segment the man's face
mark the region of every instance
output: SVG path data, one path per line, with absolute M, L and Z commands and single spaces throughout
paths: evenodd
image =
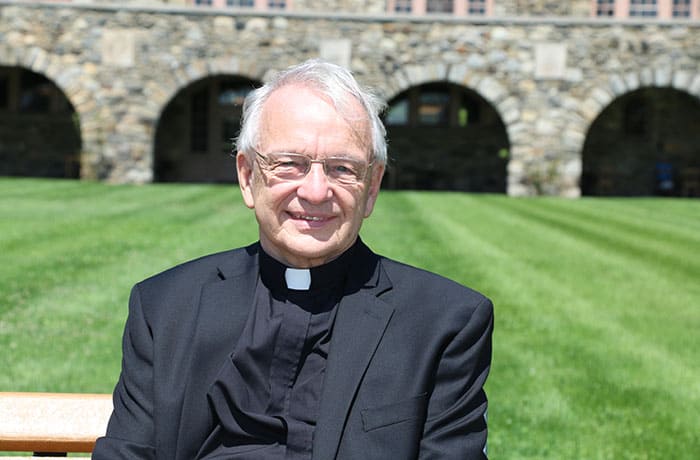
M 246 205 L 254 210 L 259 226 L 260 240 L 265 251 L 278 260 L 290 266 L 301 268 L 320 265 L 336 258 L 355 242 L 363 220 L 371 214 L 379 189 L 384 169 L 382 165 L 373 165 L 362 182 L 351 185 L 333 183 L 326 177 L 322 163 L 312 163 L 310 171 L 304 178 L 294 181 L 279 180 L 261 167 L 259 162 L 239 152 L 237 164 L 240 185 Z M 333 156 L 349 157 L 369 163 L 370 133 L 366 113 L 358 102 L 354 101 L 353 117 L 360 121 L 350 124 L 337 112 L 330 102 L 309 88 L 297 85 L 290 85 L 278 89 L 271 94 L 263 106 L 258 149 L 262 155 L 281 152 L 303 154 L 317 160 Z

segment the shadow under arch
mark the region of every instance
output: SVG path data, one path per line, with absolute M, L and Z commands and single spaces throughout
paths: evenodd
M 68 98 L 56 84 L 44 75 L 19 66 L 0 66 L 0 175 L 11 176 L 64 178 L 76 179 L 80 177 L 80 156 L 82 145 L 79 116 Z
M 158 120 L 154 142 L 154 180 L 158 182 L 215 182 L 228 183 L 237 181 L 233 151 L 233 139 L 238 135 L 243 100 L 250 91 L 261 85 L 259 81 L 236 75 L 219 74 L 204 77 L 179 90 L 165 106 Z
M 583 195 L 596 196 L 700 196 L 700 99 L 682 90 L 668 87 L 644 86 L 621 95 L 614 99 L 602 110 L 589 127 L 582 152 L 581 190 Z
M 390 100 L 384 119 L 387 130 L 389 157 L 387 172 L 383 186 L 392 189 L 453 190 L 470 192 L 505 193 L 507 184 L 507 165 L 510 147 L 506 128 L 498 112 L 491 103 L 475 91 L 463 86 L 445 81 L 433 81 L 412 86 Z

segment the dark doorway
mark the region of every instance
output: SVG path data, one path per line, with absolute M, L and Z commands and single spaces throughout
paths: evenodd
M 583 195 L 604 196 L 700 196 L 700 100 L 684 92 L 675 89 L 650 87 L 637 90 L 617 98 L 597 117 L 590 127 L 583 149 L 581 187 Z
M 233 140 L 238 134 L 243 100 L 250 91 L 259 86 L 259 82 L 233 76 L 216 76 L 199 80 L 180 91 L 168 104 L 161 115 L 156 132 L 155 143 L 155 165 L 154 176 L 156 181 L 165 182 L 236 182 L 235 162 L 232 156 L 233 150 Z
M 509 156 L 509 144 L 505 127 L 498 113 L 489 102 L 473 91 L 454 84 L 441 82 L 416 86 L 400 94 L 391 101 L 384 118 L 388 133 L 389 163 L 384 183 L 388 189 L 455 190 L 473 192 L 502 193 L 506 191 L 506 168 Z
M 80 174 L 80 160 L 81 142 L 79 122 L 76 112 L 62 91 L 52 82 L 43 75 L 18 67 L 0 67 L 0 175 L 15 176 L 67 178 L 78 178 Z

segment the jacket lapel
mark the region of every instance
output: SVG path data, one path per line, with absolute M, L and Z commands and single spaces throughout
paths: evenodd
M 204 285 L 201 291 L 195 328 L 191 343 L 190 368 L 186 374 L 189 378 L 184 393 L 178 442 L 178 458 L 186 459 L 194 458 L 197 449 L 210 429 L 211 417 L 206 398 L 207 391 L 227 358 L 233 351 L 251 310 L 252 298 L 258 273 L 257 258 L 244 256 L 218 268 L 220 279 Z
M 211 362 L 211 354 L 226 355 L 231 353 L 242 331 L 252 306 L 252 299 L 258 274 L 257 256 L 255 251 L 256 245 L 246 248 L 248 254 L 238 259 L 227 261 L 229 266 L 223 265 L 218 267 L 219 280 L 204 285 L 201 291 L 196 329 L 191 346 L 195 352 L 194 356 L 205 357 L 207 362 Z
M 360 290 L 343 298 L 339 305 L 336 319 L 333 328 L 331 346 L 328 357 L 319 415 L 314 435 L 313 448 L 313 459 L 324 460 L 335 458 L 340 443 L 341 437 L 351 406 L 366 370 L 390 320 L 394 310 L 391 306 L 376 297 L 390 287 L 387 277 L 380 276 L 379 281 L 373 288 Z

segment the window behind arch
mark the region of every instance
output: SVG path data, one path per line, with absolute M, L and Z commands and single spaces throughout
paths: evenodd
M 412 88 L 392 101 L 385 115 L 385 123 L 389 126 L 439 126 L 463 128 L 479 122 L 480 118 L 480 106 L 471 95 L 462 88 L 455 85 L 443 83 L 433 83 Z
M 0 66 L 0 159 L 0 175 L 19 176 L 77 178 L 80 173 L 80 158 L 81 142 L 79 117 L 66 96 L 58 86 L 45 76 L 20 67 L 8 67 Z
M 230 182 L 235 180 L 235 162 L 232 157 L 234 150 L 233 142 L 239 131 L 243 102 L 246 95 L 261 83 L 246 78 L 233 75 L 216 75 L 199 80 L 182 89 L 165 107 L 158 122 L 155 144 L 155 163 L 154 176 L 157 181 L 218 182 Z
M 447 82 L 434 82 L 413 87 L 396 96 L 390 103 L 384 115 L 384 120 L 387 130 L 389 162 L 383 184 L 384 188 L 403 189 L 427 189 L 501 193 L 505 191 L 506 169 L 509 153 L 509 143 L 505 127 L 498 113 L 492 105 L 477 93 L 467 88 Z
M 8 111 L 13 113 L 36 114 L 58 113 L 62 114 L 73 113 L 73 108 L 63 93 L 53 82 L 43 75 L 17 67 L 0 67 L 0 111 Z
M 0 110 L 7 109 L 9 102 L 9 77 L 1 72 L 0 74 Z

